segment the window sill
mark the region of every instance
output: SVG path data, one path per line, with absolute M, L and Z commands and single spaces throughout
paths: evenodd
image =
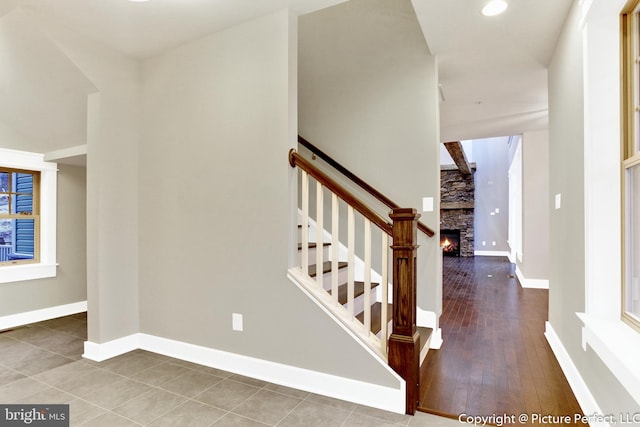
M 52 277 L 56 277 L 57 264 L 46 264 L 41 263 L 37 264 L 26 264 L 11 266 L 0 267 L 0 283 L 6 283 L 29 280 L 33 280 Z
M 637 368 L 640 357 L 640 334 L 627 325 L 621 320 L 617 321 L 590 316 L 585 313 L 575 313 L 584 325 L 582 332 L 582 348 L 586 351 L 587 343 L 607 366 L 634 399 L 640 404 L 640 372 Z

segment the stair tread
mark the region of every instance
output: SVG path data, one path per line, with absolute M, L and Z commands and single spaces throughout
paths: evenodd
M 344 283 L 338 287 L 338 301 L 342 306 L 348 302 L 348 284 Z M 354 299 L 364 294 L 364 282 L 360 281 L 354 281 Z M 372 290 L 380 284 L 372 281 L 371 286 Z M 331 294 L 331 290 L 328 290 L 329 294 Z
M 308 270 L 308 275 L 312 277 L 316 277 L 316 264 L 312 264 L 314 265 L 309 265 Z M 326 261 L 324 262 L 323 263 L 323 274 L 325 274 L 331 271 L 331 263 L 330 261 Z M 347 267 L 348 263 L 346 262 L 339 262 L 338 265 L 338 269 L 341 269 Z
M 429 340 L 430 337 L 433 332 L 432 328 L 418 326 L 417 329 L 419 333 L 420 337 L 420 350 L 421 352 Z
M 382 313 L 382 303 L 376 301 L 371 307 L 371 332 L 376 335 L 381 329 L 381 321 L 380 321 Z M 392 304 L 387 304 L 388 307 L 387 312 L 387 323 L 392 319 Z M 364 311 L 356 316 L 360 322 L 364 322 Z
M 317 247 L 317 245 L 315 242 L 311 242 L 309 243 L 308 244 L 308 248 L 313 249 Z M 331 243 L 325 242 L 323 242 L 323 246 L 326 247 L 331 245 Z M 298 243 L 298 250 L 300 251 L 302 248 L 302 243 Z

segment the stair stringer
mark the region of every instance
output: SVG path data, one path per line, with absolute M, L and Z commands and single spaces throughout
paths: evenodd
M 288 272 L 288 278 L 298 286 L 310 298 L 346 330 L 349 331 L 350 335 L 360 342 L 372 353 L 382 360 L 387 365 L 387 357 L 380 347 L 381 342 L 374 334 L 370 332 L 368 337 L 363 334 L 363 325 L 354 317 L 350 316 L 346 308 L 338 302 L 333 301 L 330 295 L 325 291 L 317 287 L 315 281 L 306 276 L 299 267 L 293 267 Z
M 303 274 L 300 267 L 294 267 L 288 270 L 287 278 L 299 289 L 339 327 L 357 344 L 378 364 L 394 378 L 399 382 L 399 388 L 393 392 L 393 400 L 385 402 L 385 409 L 391 411 L 404 414 L 406 401 L 406 381 L 395 372 L 388 364 L 386 356 L 381 351 L 376 344 L 377 339 L 372 333 L 369 338 L 362 337 L 362 324 L 356 320 L 354 321 L 350 320 L 346 309 L 341 305 L 333 301 L 326 292 L 317 289 L 315 282 L 307 276 Z

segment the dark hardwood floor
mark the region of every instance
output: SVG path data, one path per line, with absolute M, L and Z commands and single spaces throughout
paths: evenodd
M 543 335 L 548 313 L 548 290 L 522 289 L 514 276 L 513 267 L 505 257 L 471 257 L 463 258 L 443 257 L 443 312 L 440 320 L 444 341 L 441 350 L 430 350 L 422 367 L 419 406 L 420 410 L 456 416 L 464 413 L 472 415 L 513 414 L 572 415 L 582 412 L 551 349 Z M 531 422 L 524 425 L 546 425 Z

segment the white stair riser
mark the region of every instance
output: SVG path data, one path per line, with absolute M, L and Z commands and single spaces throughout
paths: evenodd
M 308 248 L 308 265 L 312 265 L 316 263 L 316 259 L 317 248 Z M 330 261 L 330 246 L 323 246 L 323 261 Z M 298 250 L 298 265 L 301 265 L 302 250 Z
M 365 298 L 365 294 L 363 294 L 354 299 L 354 312 L 356 315 L 364 311 L 365 301 L 364 303 Z M 372 304 L 377 301 L 376 300 L 376 293 L 375 288 L 371 290 L 370 297 L 370 303 Z M 345 306 L 346 308 L 346 303 Z
M 338 269 L 338 286 L 347 282 L 348 278 L 348 269 L 349 268 L 346 267 Z M 331 272 L 328 272 L 323 275 L 323 287 L 326 291 L 331 289 Z

